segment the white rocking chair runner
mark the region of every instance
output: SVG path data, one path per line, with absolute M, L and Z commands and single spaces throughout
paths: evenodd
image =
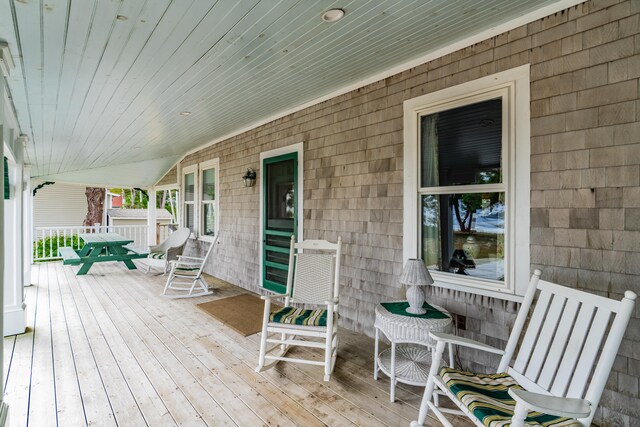
M 628 290 L 621 302 L 540 280 L 541 271 L 536 270 L 533 276 L 504 351 L 464 338 L 442 333 L 430 334 L 437 342 L 429 377 L 422 400 L 418 421 L 411 423 L 412 427 L 422 426 L 430 409 L 445 426 L 452 426 L 443 413 L 453 413 L 467 416 L 476 426 L 496 427 L 509 425 L 513 427 L 534 426 L 590 426 L 634 307 L 636 294 Z M 448 368 L 439 369 L 439 363 L 446 344 L 460 345 L 503 355 L 496 375 L 475 374 Z M 451 399 L 461 410 L 453 410 L 440 407 L 434 397 L 435 386 Z M 526 329 L 525 324 L 537 290 L 540 294 Z M 524 336 L 519 351 L 514 354 L 522 332 Z
M 161 296 L 174 299 L 198 297 L 213 294 L 202 274 L 207 261 L 214 248 L 218 243 L 218 235 L 210 245 L 204 258 L 184 256 L 178 256 L 177 260 L 170 261 L 171 269 L 165 287 Z
M 324 380 L 328 382 L 336 361 L 338 342 L 337 332 L 339 280 L 341 247 L 341 238 L 336 244 L 321 240 L 308 240 L 296 244 L 292 236 L 286 294 L 262 296 L 265 302 L 259 360 L 257 372 L 271 367 L 280 361 L 285 361 L 324 366 Z M 285 357 L 286 353 L 293 346 L 298 346 L 325 349 L 323 361 Z M 271 315 L 270 308 L 272 299 L 284 299 L 284 307 Z M 320 305 L 324 307 L 314 310 L 291 307 L 291 304 Z M 314 253 L 297 253 L 298 250 L 316 251 Z M 268 350 L 267 344 L 276 344 Z M 267 366 L 266 361 L 272 362 Z

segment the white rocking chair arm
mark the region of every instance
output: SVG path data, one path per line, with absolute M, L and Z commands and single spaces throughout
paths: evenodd
M 528 391 L 520 389 L 510 388 L 509 395 L 515 400 L 518 405 L 523 405 L 527 410 L 540 412 L 551 415 L 570 418 L 583 418 L 589 416 L 591 412 L 591 405 L 589 401 L 582 399 L 571 398 L 552 396 Z
M 432 339 L 450 344 L 463 346 L 492 353 L 501 355 L 504 354 L 504 350 L 496 348 L 480 342 L 466 338 L 457 336 L 456 335 L 438 332 L 430 332 L 429 334 Z
M 175 265 L 177 267 L 183 266 L 194 267 L 200 267 L 202 264 L 202 262 L 193 262 L 178 260 L 172 260 L 168 262 L 173 266 Z
M 189 260 L 204 261 L 204 258 L 193 257 L 180 255 L 179 254 L 178 259 L 181 260 L 185 259 Z
M 328 300 L 324 302 L 324 305 L 329 306 L 327 307 L 331 306 L 331 307 L 339 305 L 339 302 L 338 298 L 334 298 L 333 300 Z

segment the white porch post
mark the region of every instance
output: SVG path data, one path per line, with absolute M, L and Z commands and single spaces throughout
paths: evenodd
M 8 135 L 8 114 L 10 113 L 5 111 L 5 100 L 8 96 L 5 87 L 5 79 L 14 67 L 13 60 L 6 43 L 0 43 L 0 179 L 4 179 L 4 141 L 9 142 Z M 0 290 L 4 288 L 4 273 L 5 267 L 4 259 L 5 255 L 4 216 L 4 184 L 3 189 L 0 193 L 3 195 L 0 205 Z M 4 374 L 0 379 L 0 427 L 6 424 L 9 413 L 9 409 L 4 400 Z M 4 292 L 0 292 L 0 307 L 4 307 Z M 0 329 L 4 329 L 4 316 L 0 316 Z M 0 354 L 3 354 L 4 340 L 0 340 Z M 3 359 L 0 357 L 0 372 L 4 372 L 3 365 Z
M 31 284 L 31 267 L 33 263 L 33 197 L 31 183 L 31 165 L 25 165 L 23 169 L 23 255 L 23 287 L 30 286 Z
M 156 190 L 153 186 L 147 189 L 148 193 L 148 206 L 147 210 L 148 214 L 148 245 L 152 246 L 157 244 L 157 229 L 156 220 L 157 216 L 156 211 Z
M 3 330 L 5 336 L 24 333 L 26 328 L 26 318 L 23 287 L 24 279 L 24 263 L 23 228 L 26 223 L 23 219 L 23 180 L 24 138 L 20 137 L 13 140 L 13 150 L 15 166 L 10 172 L 11 192 L 11 199 L 5 203 L 5 208 L 11 210 L 4 212 L 10 216 L 4 218 L 4 222 L 7 226 L 4 237 L 5 245 L 9 245 L 10 255 L 5 262 L 5 276 L 6 282 L 4 286 L 4 321 Z

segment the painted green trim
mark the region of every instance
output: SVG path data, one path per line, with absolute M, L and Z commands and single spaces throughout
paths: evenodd
M 272 268 L 279 269 L 284 271 L 288 271 L 288 266 L 287 264 L 283 264 L 271 261 L 265 261 L 265 265 Z
M 4 160 L 4 192 L 3 190 L 4 197 L 3 195 L 4 200 L 9 200 L 10 198 L 10 189 L 9 176 L 8 163 L 8 159 L 5 155 Z
M 287 256 L 290 252 L 289 248 L 280 247 L 269 245 L 264 245 L 264 249 L 265 255 L 267 251 L 280 253 L 287 254 Z
M 267 279 L 264 279 L 263 283 L 263 287 L 266 289 L 270 290 L 277 293 L 284 294 L 286 291 L 286 285 L 283 285 L 279 283 L 271 281 Z
M 295 233 L 285 231 L 271 230 L 265 230 L 265 234 L 267 235 L 278 236 L 289 237 L 289 238 Z
M 299 192 L 298 173 L 298 151 L 264 159 L 262 164 L 264 175 L 261 183 L 263 191 L 263 206 L 264 208 L 262 222 L 263 220 L 263 250 L 261 255 L 263 260 L 262 275 L 262 285 L 264 288 L 281 294 L 286 292 L 286 284 L 284 285 L 267 279 L 267 268 L 274 268 L 283 271 L 288 271 L 288 265 L 283 268 L 284 264 L 275 263 L 277 266 L 267 260 L 267 252 L 275 252 L 289 255 L 290 251 L 288 247 L 286 248 L 269 245 L 266 244 L 267 240 L 267 236 L 275 236 L 288 237 L 295 236 L 297 241 L 298 215 L 298 196 Z M 268 229 L 267 221 L 268 197 L 268 191 L 267 166 L 273 164 L 289 160 L 293 160 L 294 213 L 293 222 L 293 232 Z

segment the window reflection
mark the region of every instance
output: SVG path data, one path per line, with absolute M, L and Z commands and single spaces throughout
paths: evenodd
M 422 196 L 422 255 L 428 268 L 440 271 L 499 281 L 504 280 L 504 225 L 505 213 L 504 192 L 494 192 L 492 193 L 461 193 Z

